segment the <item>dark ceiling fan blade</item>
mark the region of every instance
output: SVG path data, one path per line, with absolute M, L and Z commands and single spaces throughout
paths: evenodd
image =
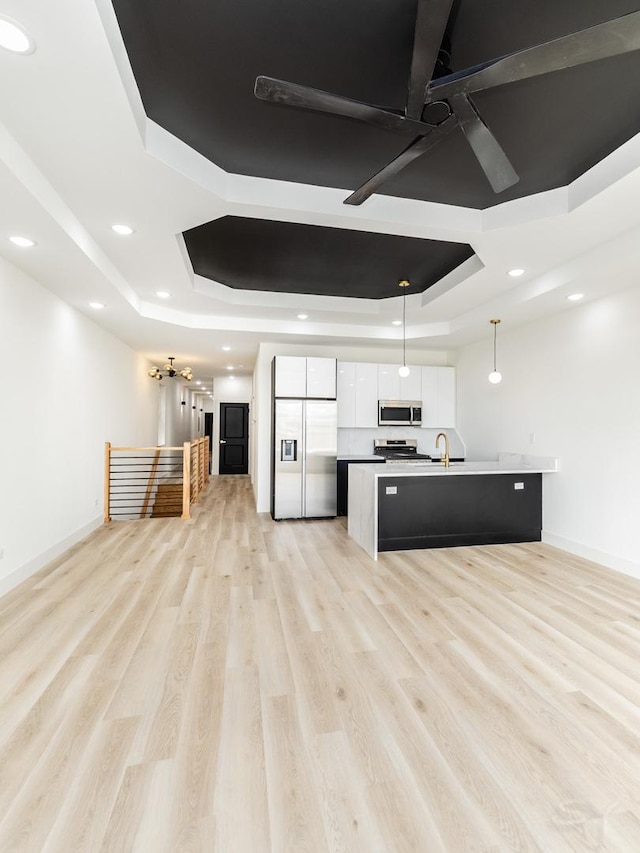
M 454 0 L 418 0 L 417 14 L 406 114 L 412 118 L 419 119 L 424 107 L 426 86 L 432 78 L 438 54 L 447 25 Z
M 343 204 L 360 205 L 367 199 L 383 184 L 398 173 L 413 161 L 428 151 L 440 142 L 457 124 L 456 117 L 452 115 L 428 135 L 420 138 L 411 143 L 404 151 L 363 184 L 344 200 Z
M 260 75 L 255 81 L 254 94 L 261 100 L 330 113 L 358 120 L 389 130 L 402 130 L 416 134 L 424 135 L 433 131 L 434 125 L 406 117 L 398 113 L 305 86 Z
M 493 87 L 538 76 L 640 49 L 640 10 L 626 15 L 527 49 L 492 60 L 440 78 L 427 87 L 426 103 L 458 94 L 468 94 Z
M 512 186 L 520 180 L 504 151 L 491 131 L 485 123 L 470 98 L 465 94 L 455 94 L 448 99 L 466 138 L 495 193 L 499 193 Z

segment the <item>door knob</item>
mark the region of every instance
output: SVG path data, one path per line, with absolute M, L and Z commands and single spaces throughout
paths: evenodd
M 220 440 L 220 442 L 218 443 L 222 444 L 226 444 L 226 440 Z

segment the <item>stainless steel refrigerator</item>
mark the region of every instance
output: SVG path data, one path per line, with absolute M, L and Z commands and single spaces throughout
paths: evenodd
M 337 404 L 335 400 L 313 399 L 276 399 L 274 401 L 274 445 L 271 513 L 274 519 L 286 519 L 328 517 L 335 516 L 337 511 L 336 469 L 337 463 Z

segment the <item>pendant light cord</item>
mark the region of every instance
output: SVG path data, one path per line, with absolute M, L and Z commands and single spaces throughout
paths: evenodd
M 406 279 L 404 279 L 398 282 L 398 285 L 403 288 L 402 322 L 403 342 L 403 360 L 402 367 L 399 368 L 399 373 L 401 377 L 405 377 L 409 375 L 410 371 L 406 364 L 406 289 L 411 283 Z
M 406 287 L 403 291 L 403 366 L 406 366 Z

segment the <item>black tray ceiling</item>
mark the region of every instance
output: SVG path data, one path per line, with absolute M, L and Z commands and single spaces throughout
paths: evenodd
M 422 292 L 474 254 L 469 245 L 324 227 L 227 216 L 185 232 L 184 237 L 194 271 L 200 275 L 238 289 L 377 299 L 401 296 L 398 279 L 407 278 L 411 283 L 410 293 Z
M 114 7 L 148 116 L 229 172 L 353 190 L 408 145 L 412 136 L 370 127 L 348 119 L 259 101 L 252 94 L 258 74 L 284 79 L 371 103 L 404 109 L 416 11 L 416 0 L 269 0 L 217 0 L 208 3 L 201 0 L 114 0 Z M 522 179 L 516 186 L 494 195 L 459 129 L 383 187 L 382 194 L 481 208 L 569 183 L 640 130 L 640 51 L 480 93 L 474 100 Z M 462 0 L 452 38 L 452 66 L 455 70 L 640 9 L 639 0 Z

